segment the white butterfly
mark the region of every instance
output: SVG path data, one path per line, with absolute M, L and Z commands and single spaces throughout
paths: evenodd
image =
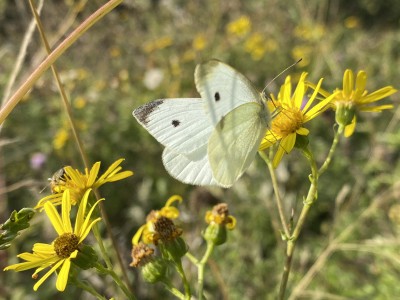
M 195 72 L 195 84 L 202 98 L 191 98 L 159 99 L 141 106 L 133 111 L 133 115 L 141 125 L 161 143 L 166 147 L 163 152 L 162 158 L 164 166 L 171 176 L 185 183 L 197 185 L 216 185 L 224 187 L 230 187 L 242 175 L 252 162 L 268 127 L 271 119 L 270 113 L 265 104 L 265 97 L 257 91 L 246 77 L 231 67 L 217 60 L 211 60 L 205 63 L 197 65 Z

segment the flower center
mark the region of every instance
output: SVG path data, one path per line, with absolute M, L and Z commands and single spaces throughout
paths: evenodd
M 71 253 L 78 249 L 79 239 L 75 234 L 71 233 L 64 233 L 55 240 L 54 244 L 54 248 L 57 255 L 62 258 L 69 258 Z
M 272 120 L 271 128 L 273 132 L 277 133 L 281 137 L 283 137 L 296 132 L 302 126 L 303 122 L 303 115 L 299 108 L 290 107 L 292 108 L 282 108 L 281 112 Z
M 160 238 L 163 242 L 164 242 L 175 239 L 176 238 L 182 234 L 182 230 L 174 225 L 173 221 L 168 218 L 162 216 L 157 219 L 157 220 L 154 224 L 154 228 L 155 232 Z

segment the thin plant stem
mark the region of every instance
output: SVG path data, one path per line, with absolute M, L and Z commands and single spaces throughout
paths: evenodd
M 60 93 L 64 108 L 67 114 L 68 120 L 76 143 L 80 154 L 84 164 L 85 168 L 89 169 L 89 162 L 86 153 L 83 148 L 83 144 L 79 136 L 72 113 L 72 110 L 69 102 L 63 85 L 61 82 L 60 77 L 55 65 L 51 65 L 52 72 L 57 84 L 58 89 Z M 41 21 L 32 1 L 33 0 L 29 0 L 29 2 L 31 9 L 36 21 L 41 38 L 47 52 L 48 54 L 52 53 L 44 31 Z
M 168 281 L 165 277 L 165 279 L 161 281 L 165 286 L 167 290 L 171 292 L 173 295 L 182 300 L 186 300 L 185 295 L 184 295 L 176 288 L 172 285 L 170 281 Z
M 98 225 L 100 224 L 96 223 L 92 228 L 94 236 L 95 236 L 96 240 L 98 243 L 102 257 L 106 264 L 108 269 L 113 269 L 113 266 L 109 257 L 106 249 L 103 242 Z
M 97 263 L 95 266 L 95 268 L 99 270 L 100 272 L 111 276 L 116 283 L 121 289 L 124 293 L 127 298 L 128 299 L 133 300 L 137 299 L 136 298 L 130 291 L 127 287 L 121 280 L 117 274 L 111 269 L 106 268 L 101 265 L 102 264 Z
M 185 255 L 193 264 L 197 265 L 199 262 L 199 260 L 192 254 L 188 251 Z
M 16 62 L 12 71 L 10 75 L 6 86 L 5 86 L 1 103 L 2 107 L 6 100 L 9 96 L 18 74 L 22 67 L 24 59 L 26 55 L 28 46 L 30 44 L 35 28 L 35 17 L 30 22 L 28 28 L 25 33 L 23 40 L 20 47 Z M 40 0 L 38 4 L 38 10 L 39 15 L 43 5 L 44 0 Z
M 76 277 L 72 276 L 71 277 L 71 283 L 78 287 L 79 288 L 86 291 L 91 294 L 98 299 L 103 300 L 107 300 L 107 298 L 98 293 L 92 286 L 86 283 L 84 282 L 86 281 L 78 280 Z
M 201 260 L 197 263 L 198 271 L 198 299 L 201 300 L 203 299 L 204 278 L 204 274 L 205 266 L 214 249 L 215 245 L 213 243 L 209 243 L 208 241 L 206 251 Z
M 121 269 L 122 275 L 131 293 L 133 293 L 133 290 L 129 280 L 125 266 L 122 259 L 121 254 L 119 250 L 118 244 L 116 240 L 112 231 L 111 223 L 109 221 L 106 211 L 102 202 L 99 203 L 99 204 L 101 216 L 106 228 L 107 232 L 108 235 L 111 240 L 113 247 L 115 251 L 118 263 Z M 94 191 L 97 200 L 101 198 L 99 193 L 98 190 Z M 100 236 L 100 239 L 99 244 L 104 246 Z
M 261 151 L 258 152 L 258 153 L 267 165 L 269 170 L 273 187 L 275 194 L 276 202 L 281 222 L 282 227 L 286 237 L 290 237 L 290 232 L 288 226 L 285 216 L 282 202 L 283 203 L 282 199 L 280 195 L 279 187 L 275 172 L 271 161 L 265 152 Z
M 343 127 L 341 126 L 340 125 L 337 131 L 335 131 L 335 133 L 334 138 L 327 157 L 326 158 L 323 164 L 318 171 L 319 175 L 322 175 L 327 169 L 328 168 L 331 161 L 334 153 L 336 149 L 340 137 L 343 131 Z
M 304 205 L 298 220 L 294 229 L 290 237 L 287 242 L 286 253 L 286 259 L 284 269 L 281 280 L 278 299 L 283 300 L 285 296 L 286 289 L 291 267 L 292 260 L 297 240 L 300 234 L 306 219 L 309 211 L 312 205 L 317 197 L 318 177 L 318 170 L 315 161 L 311 152 L 309 149 L 305 150 L 303 149 L 304 156 L 308 159 L 311 166 L 312 175 L 310 177 L 311 184 L 306 198 L 303 203 Z
M 190 300 L 191 298 L 191 293 L 190 286 L 184 271 L 182 265 L 181 261 L 173 261 L 175 262 L 174 266 L 175 264 L 176 269 L 180 276 L 181 276 L 184 288 L 185 294 L 184 300 Z
M 15 107 L 28 91 L 32 88 L 35 83 L 46 70 L 81 36 L 91 27 L 123 1 L 121 0 L 110 0 L 90 16 L 82 23 L 50 54 L 48 56 L 33 72 L 28 78 L 5 104 L 0 111 L 0 124 L 2 124 L 7 117 L 13 110 Z

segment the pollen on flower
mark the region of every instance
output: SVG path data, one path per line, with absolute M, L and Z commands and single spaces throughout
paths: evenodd
M 54 249 L 59 258 L 66 258 L 70 257 L 71 253 L 78 249 L 79 239 L 75 234 L 71 233 L 65 233 L 60 236 L 54 241 Z
M 303 123 L 304 123 L 303 119 L 303 115 L 299 108 L 294 107 L 288 108 L 283 109 L 273 120 L 271 124 L 271 128 L 273 132 L 274 132 L 279 136 L 286 136 L 289 134 L 294 133 L 301 128 Z

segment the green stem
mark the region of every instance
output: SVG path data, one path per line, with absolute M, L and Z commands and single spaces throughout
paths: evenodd
M 318 172 L 319 175 L 322 175 L 327 169 L 332 159 L 333 155 L 335 151 L 341 135 L 343 133 L 344 127 L 339 125 L 339 126 L 338 130 L 335 133 L 333 141 L 327 157 L 326 158 L 323 164 L 320 168 Z
M 135 300 L 136 298 L 125 285 L 120 279 L 115 272 L 111 269 L 103 267 L 101 264 L 97 263 L 96 263 L 95 267 L 102 273 L 109 275 L 113 278 L 114 282 L 119 286 L 126 296 L 128 298 L 126 299 Z
M 267 165 L 269 170 L 273 187 L 275 195 L 276 202 L 281 223 L 284 232 L 287 238 L 289 238 L 290 237 L 290 233 L 287 222 L 285 217 L 282 198 L 281 199 L 278 183 L 272 162 L 264 151 L 259 151 L 258 153 Z
M 106 264 L 108 269 L 113 269 L 113 266 L 104 245 L 103 240 L 100 233 L 99 226 L 98 228 L 99 224 L 97 223 L 92 227 L 93 233 L 98 243 L 102 257 Z
M 193 264 L 197 265 L 199 262 L 199 260 L 192 254 L 188 251 L 185 255 Z
M 101 7 L 80 25 L 40 64 L 14 94 L 5 104 L 0 111 L 0 124 L 2 124 L 7 117 L 15 107 L 28 91 L 32 88 L 35 83 L 46 70 L 81 36 L 91 27 L 101 19 L 108 13 L 123 1 L 121 0 L 111 0 Z
M 98 293 L 91 285 L 85 283 L 85 281 L 77 280 L 77 278 L 75 277 L 71 277 L 71 283 L 80 288 L 86 291 L 94 296 L 98 299 L 105 300 L 107 300 L 107 298 Z
M 214 249 L 215 245 L 213 243 L 209 243 L 208 241 L 206 251 L 201 260 L 197 263 L 198 271 L 198 300 L 202 300 L 203 298 L 204 278 L 204 274 L 205 264 L 206 264 Z
M 181 276 L 184 288 L 185 294 L 184 300 L 190 300 L 191 298 L 191 293 L 190 286 L 184 271 L 182 265 L 181 261 L 175 261 L 175 265 L 176 269 L 180 276 Z
M 286 260 L 280 286 L 278 299 L 283 300 L 285 296 L 286 289 L 289 276 L 290 272 L 293 255 L 297 240 L 300 234 L 306 219 L 309 211 L 312 205 L 317 198 L 318 174 L 318 170 L 315 161 L 311 152 L 307 149 L 303 149 L 304 156 L 308 159 L 311 166 L 312 175 L 310 177 L 311 184 L 306 198 L 303 203 L 304 205 L 298 220 L 290 238 L 287 243 L 286 254 Z
M 169 291 L 178 298 L 182 300 L 185 300 L 185 295 L 184 295 L 177 289 L 171 284 L 171 282 L 166 279 L 161 281 L 162 282 L 163 282 L 167 290 Z

